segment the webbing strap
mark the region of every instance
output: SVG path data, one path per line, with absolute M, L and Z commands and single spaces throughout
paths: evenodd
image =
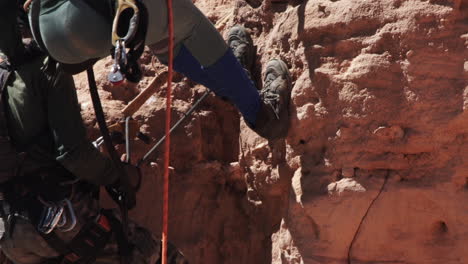
M 107 150 L 114 164 L 119 172 L 119 177 L 120 183 L 124 186 L 130 186 L 128 176 L 122 166 L 120 159 L 116 150 L 112 143 L 107 125 L 106 124 L 105 118 L 98 92 L 93 69 L 92 67 L 87 69 L 87 74 L 90 92 L 97 121 Z M 128 244 L 128 198 L 126 193 L 121 193 L 121 199 L 119 204 L 119 208 L 121 213 L 122 223 L 123 237 L 122 241 Z M 120 254 L 121 260 L 121 264 L 126 264 L 129 256 L 124 250 Z
M 95 219 L 91 219 L 81 227 L 77 235 L 71 241 L 67 242 L 60 238 L 55 231 L 45 234 L 38 231 L 38 234 L 46 241 L 49 246 L 57 252 L 61 256 L 54 259 L 49 259 L 44 263 L 69 264 L 88 264 L 93 262 L 109 241 L 112 235 L 118 228 L 111 225 L 110 218 L 115 217 L 105 210 L 101 210 Z M 4 187 L 8 188 L 9 192 L 5 193 L 7 202 L 9 201 L 11 208 L 9 213 L 13 225 L 16 217 L 14 216 L 15 212 L 20 212 L 24 210 L 27 212 L 27 217 L 33 226 L 37 226 L 40 221 L 44 206 L 37 198 L 36 194 L 30 192 L 24 196 L 19 196 L 14 183 L 10 183 Z M 10 226 L 10 232 L 14 228 Z
M 113 229 L 110 224 L 110 217 L 103 211 L 97 221 L 93 221 L 84 226 L 80 231 L 77 236 L 73 239 L 69 245 L 70 251 L 64 255 L 61 264 L 77 264 L 92 263 L 108 242 L 111 237 Z

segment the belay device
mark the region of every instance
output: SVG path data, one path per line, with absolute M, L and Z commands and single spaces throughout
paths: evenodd
M 141 1 L 129 0 L 116 0 L 116 8 L 112 28 L 112 43 L 114 46 L 111 53 L 114 60 L 111 70 L 108 76 L 109 81 L 114 84 L 120 84 L 125 79 L 135 83 L 140 81 L 142 77 L 142 72 L 137 62 L 144 50 L 146 34 L 148 25 L 148 16 L 146 8 Z M 127 53 L 127 47 L 129 50 Z M 121 21 L 123 18 L 124 22 Z

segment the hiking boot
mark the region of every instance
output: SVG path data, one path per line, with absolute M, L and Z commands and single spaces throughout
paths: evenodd
M 254 49 L 253 42 L 249 34 L 245 28 L 239 25 L 236 25 L 229 31 L 228 36 L 227 44 L 232 50 L 235 56 L 241 64 L 247 71 L 250 75 L 254 61 Z
M 264 80 L 264 86 L 260 93 L 261 101 L 261 106 L 253 129 L 261 136 L 267 139 L 272 140 L 286 137 L 289 127 L 290 120 L 289 115 L 289 107 L 291 88 L 291 78 L 286 64 L 281 59 L 273 59 L 267 63 Z

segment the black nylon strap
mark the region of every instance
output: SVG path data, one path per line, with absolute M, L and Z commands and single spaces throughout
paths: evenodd
M 111 221 L 107 213 L 105 215 L 102 211 L 97 222 L 92 221 L 83 226 L 77 235 L 68 243 L 67 243 L 57 236 L 55 232 L 52 232 L 48 234 L 39 233 L 49 246 L 61 255 L 59 263 L 64 264 L 87 264 L 92 263 L 108 243 L 114 230 L 114 226 L 111 223 L 110 225 L 102 224 L 102 222 L 111 222 Z M 32 222 L 37 225 L 36 219 Z M 42 205 L 36 203 L 36 206 L 42 206 Z M 28 204 L 35 204 L 34 202 Z
M 124 229 L 122 223 L 113 215 L 111 210 L 104 210 L 103 209 L 102 214 L 106 216 L 110 223 L 111 227 L 114 232 L 115 237 L 117 241 L 118 249 L 120 254 L 126 257 L 130 257 L 131 253 L 133 250 L 133 246 L 128 240 L 127 236 L 124 232 Z
M 87 69 L 87 74 L 90 92 L 97 121 L 107 150 L 114 164 L 117 168 L 119 172 L 119 177 L 120 183 L 124 186 L 130 186 L 128 177 L 125 172 L 123 168 L 122 164 L 115 148 L 112 143 L 108 128 L 106 124 L 105 118 L 101 103 L 98 92 L 93 69 L 92 67 Z M 122 228 L 124 236 L 125 243 L 128 244 L 128 203 L 127 196 L 123 192 L 121 201 L 119 203 L 119 208 L 121 213 L 122 223 Z M 121 264 L 126 264 L 128 262 L 129 255 L 125 254 L 125 252 L 121 252 Z
M 75 238 L 71 242 L 69 245 L 70 251 L 63 256 L 62 264 L 81 264 L 90 263 L 94 262 L 99 253 L 101 252 L 109 241 L 113 232 L 113 226 L 105 224 L 98 224 L 104 222 L 110 222 L 111 220 L 103 210 L 99 217 L 98 222 L 93 221 L 84 226 Z

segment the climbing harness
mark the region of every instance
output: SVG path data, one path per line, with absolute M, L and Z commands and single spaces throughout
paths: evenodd
M 42 173 L 35 173 L 26 178 L 17 178 L 0 185 L 0 215 L 8 231 L 7 236 L 12 236 L 17 219 L 22 219 L 31 223 L 38 230 L 38 234 L 44 239 L 51 248 L 62 255 L 51 263 L 68 264 L 72 263 L 79 264 L 88 264 L 93 260 L 109 241 L 111 233 L 121 233 L 122 227 L 117 226 L 110 228 L 107 220 L 114 216 L 110 213 L 102 212 L 94 219 L 82 226 L 75 237 L 69 242 L 64 241 L 56 234 L 55 230 L 65 233 L 77 229 L 77 220 L 71 200 L 74 195 L 74 188 L 85 194 L 95 188 L 89 184 L 82 182 L 69 181 L 65 179 L 66 175 L 54 175 L 62 170 L 57 171 L 46 169 L 46 178 L 40 177 Z M 50 181 L 57 181 L 57 176 L 63 178 L 60 182 L 56 182 L 53 186 L 62 186 L 64 190 L 58 190 L 54 187 L 49 189 Z M 50 197 L 43 197 L 42 193 L 46 196 L 53 192 L 52 196 L 63 197 L 64 194 L 66 198 L 55 199 Z M 45 178 L 48 182 L 41 186 L 40 182 L 44 182 Z
M 93 262 L 99 254 L 109 242 L 113 233 L 118 241 L 120 251 L 120 244 L 125 242 L 120 240 L 124 239 L 123 231 L 118 219 L 115 218 L 110 210 L 101 210 L 99 214 L 91 221 L 90 221 L 83 226 L 75 237 L 68 243 L 59 238 L 55 233 L 41 234 L 50 246 L 61 255 L 50 263 L 65 264 L 88 264 Z M 126 251 L 131 250 L 129 247 Z

